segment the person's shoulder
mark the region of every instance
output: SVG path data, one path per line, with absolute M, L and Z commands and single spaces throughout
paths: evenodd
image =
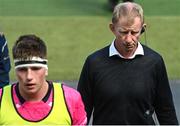
M 142 44 L 144 51 L 144 55 L 149 58 L 154 59 L 162 59 L 162 57 L 158 52 L 147 46 L 143 45 Z
M 62 86 L 64 92 L 67 98 L 68 97 L 79 97 L 80 95 L 80 93 L 75 89 L 71 87 L 66 85 L 66 84 L 63 83 Z
M 71 99 L 74 100 L 72 99 L 76 100 L 74 99 L 79 98 L 80 94 L 76 89 L 71 87 L 65 83 L 64 82 L 60 83 L 62 82 L 52 82 L 54 86 L 60 86 L 62 89 L 64 95 L 67 101 L 67 99 Z
M 109 46 L 110 45 L 106 46 L 98 50 L 97 50 L 88 56 L 91 57 L 103 55 L 105 55 L 109 53 Z
M 62 84 L 62 88 L 64 93 L 65 99 L 69 107 L 70 106 L 73 104 L 76 105 L 74 104 L 78 104 L 82 103 L 82 98 L 79 92 L 75 89 L 66 85 L 67 84 Z
M 10 88 L 15 85 L 17 84 L 15 83 L 11 84 L 7 84 L 4 86 L 0 88 L 2 90 L 9 88 Z
M 7 85 L 5 86 L 0 88 L 0 100 L 1 100 L 4 90 L 6 90 L 6 88 L 11 88 L 12 85 Z
M 6 41 L 4 34 L 1 32 L 0 33 L 0 46 L 3 46 Z
M 89 55 L 87 58 L 87 60 L 95 60 L 99 58 L 106 57 L 108 57 L 109 53 L 109 47 L 111 45 L 106 46 L 98 50 L 97 50 Z

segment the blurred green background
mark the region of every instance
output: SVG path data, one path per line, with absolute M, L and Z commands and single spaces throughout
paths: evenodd
M 84 61 L 89 54 L 111 43 L 111 42 L 114 37 L 108 26 L 111 20 L 111 13 L 107 7 L 107 0 L 0 0 L 0 31 L 4 32 L 8 41 L 9 50 L 11 56 L 11 50 L 14 42 L 20 35 L 27 34 L 35 34 L 41 37 L 46 43 L 48 47 L 48 58 L 49 72 L 48 79 L 53 80 L 78 80 Z M 144 7 L 145 21 L 147 25 L 146 34 L 146 38 L 148 46 L 160 53 L 163 57 L 165 61 L 169 78 L 172 79 L 178 79 L 180 76 L 180 51 L 179 49 L 180 45 L 179 41 L 180 37 L 179 33 L 180 29 L 180 7 L 179 9 L 180 0 L 135 0 L 135 2 L 139 3 Z M 13 61 L 12 64 L 12 68 L 10 75 L 11 80 L 15 80 Z M 144 34 L 141 39 L 144 44 Z

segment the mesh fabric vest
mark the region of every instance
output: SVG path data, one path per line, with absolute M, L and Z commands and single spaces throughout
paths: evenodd
M 4 124 L 5 125 L 26 125 L 24 124 L 33 125 L 50 125 L 48 124 L 55 125 L 71 125 L 71 119 L 69 114 L 68 109 L 65 102 L 62 86 L 58 83 L 54 83 L 53 85 L 54 89 L 53 106 L 51 107 L 53 107 L 51 111 L 48 116 L 47 116 L 42 120 L 36 122 L 25 120 L 22 116 L 18 114 L 15 108 L 12 98 L 12 86 L 8 86 L 4 87 L 3 92 L 2 101 L 1 99 L 0 117 L 0 125 Z

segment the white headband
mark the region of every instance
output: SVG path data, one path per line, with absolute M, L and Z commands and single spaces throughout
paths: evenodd
M 47 59 L 43 59 L 39 57 L 33 57 L 29 59 L 15 59 L 14 61 L 15 65 L 15 69 L 25 67 L 43 67 L 47 69 L 48 69 L 47 62 L 48 60 Z

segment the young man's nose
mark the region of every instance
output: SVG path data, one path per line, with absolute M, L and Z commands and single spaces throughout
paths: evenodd
M 32 79 L 33 75 L 32 77 L 32 71 L 29 67 L 27 70 L 27 79 Z

